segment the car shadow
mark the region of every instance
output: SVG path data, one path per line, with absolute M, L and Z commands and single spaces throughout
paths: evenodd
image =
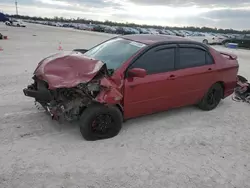
M 147 126 L 147 128 L 151 128 L 155 130 L 154 124 L 163 126 L 168 129 L 177 129 L 183 127 L 183 123 L 177 123 L 180 118 L 184 120 L 194 113 L 197 114 L 197 117 L 206 112 L 203 111 L 194 106 L 188 106 L 186 107 L 182 107 L 152 114 L 138 117 L 136 118 L 130 119 L 124 122 L 123 125 L 122 131 L 129 132 L 134 130 L 132 129 L 137 129 L 139 125 L 139 127 L 143 127 Z M 64 121 L 58 121 L 52 120 L 50 116 L 45 112 L 43 113 L 26 115 L 28 116 L 24 119 L 33 119 L 42 120 L 41 123 L 37 123 L 34 125 L 42 127 L 34 130 L 35 135 L 40 136 L 52 134 L 67 134 L 69 140 L 70 139 L 79 140 L 79 139 L 83 140 L 79 130 L 79 122 L 77 121 L 70 122 Z M 218 107 L 219 109 L 223 103 L 222 101 Z M 217 112 L 212 112 L 211 116 L 213 114 Z M 189 122 L 189 126 L 193 126 Z M 186 124 L 184 127 L 187 128 Z M 168 123 L 169 120 L 169 125 Z
M 135 126 L 144 126 L 148 124 L 164 124 L 165 127 L 170 129 L 174 128 L 174 129 L 183 127 L 183 123 L 179 123 L 180 121 L 178 120 L 183 119 L 185 119 L 182 122 L 194 115 L 198 117 L 197 119 L 201 117 L 201 116 L 204 117 L 204 113 L 206 113 L 206 118 L 208 118 L 214 116 L 217 112 L 217 110 L 221 110 L 221 107 L 225 106 L 224 105 L 225 101 L 221 101 L 217 108 L 211 111 L 204 111 L 193 105 L 194 106 L 188 106 L 172 109 L 166 110 L 168 111 L 159 112 L 148 115 L 142 116 L 135 118 L 127 120 L 124 122 L 123 127 L 125 129 L 133 129 L 130 127 Z M 193 126 L 192 123 L 186 123 L 190 125 L 188 126 Z M 185 128 L 187 127 L 185 124 Z

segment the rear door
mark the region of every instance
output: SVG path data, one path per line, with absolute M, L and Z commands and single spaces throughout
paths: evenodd
M 177 59 L 175 67 L 176 71 L 174 72 L 175 78 L 175 84 L 176 98 L 175 96 L 173 107 L 175 107 L 195 104 L 203 97 L 208 90 L 216 81 L 216 67 L 213 58 L 207 50 L 201 46 L 192 44 L 179 44 L 177 51 Z

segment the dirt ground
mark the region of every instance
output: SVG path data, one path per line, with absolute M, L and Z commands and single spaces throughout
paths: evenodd
M 187 107 L 127 121 L 119 135 L 111 139 L 92 142 L 87 142 L 82 138 L 77 125 L 67 124 L 60 124 L 54 121 L 41 109 L 36 108 L 32 99 L 24 96 L 21 90 L 31 82 L 32 74 L 39 61 L 43 58 L 58 51 L 59 41 L 64 51 L 76 48 L 88 48 L 113 36 L 112 35 L 78 31 L 72 29 L 58 28 L 32 24 L 28 24 L 26 28 L 20 28 L 10 27 L 0 24 L 0 32 L 8 36 L 10 40 L 0 40 L 0 45 L 3 49 L 0 54 L 0 188 L 118 188 L 127 187 L 159 188 L 192 187 L 205 188 L 250 188 L 250 104 L 233 102 L 230 97 L 222 101 L 218 108 L 209 112 L 204 112 L 194 107 Z M 240 69 L 239 73 L 250 79 L 250 51 L 244 50 L 229 50 L 219 46 L 214 46 L 220 50 L 233 52 L 239 56 Z

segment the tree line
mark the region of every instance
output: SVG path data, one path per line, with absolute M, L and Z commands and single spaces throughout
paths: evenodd
M 55 22 L 74 23 L 79 23 L 90 24 L 88 23 L 97 24 L 103 24 L 111 26 L 118 26 L 137 27 L 151 28 L 150 27 L 161 29 L 166 28 L 164 29 L 181 30 L 187 30 L 195 32 L 211 32 L 215 33 L 234 34 L 250 34 L 250 30 L 245 30 L 241 31 L 232 29 L 221 29 L 205 27 L 195 27 L 191 26 L 181 27 L 173 27 L 165 26 L 165 27 L 157 25 L 143 25 L 132 23 L 121 23 L 107 20 L 105 21 L 100 21 L 87 19 L 83 18 L 69 19 L 61 17 L 58 17 L 56 16 L 52 18 L 44 17 L 35 17 L 23 15 L 5 15 L 12 18 L 21 19 L 29 19 L 39 21 L 50 21 Z

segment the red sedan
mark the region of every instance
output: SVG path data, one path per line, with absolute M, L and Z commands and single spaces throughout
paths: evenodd
M 122 126 L 124 120 L 188 105 L 196 105 L 203 110 L 211 110 L 217 107 L 221 100 L 232 94 L 236 85 L 236 80 L 239 66 L 236 56 L 230 54 L 219 52 L 207 45 L 180 37 L 176 37 L 163 35 L 155 35 L 142 34 L 138 35 L 129 35 L 119 36 L 108 40 L 88 50 L 80 49 L 67 53 L 59 53 L 43 59 L 38 65 L 33 76 L 34 82 L 22 91 L 27 96 L 32 97 L 45 108 L 54 119 L 78 120 L 82 136 L 87 140 L 93 140 L 109 138 L 116 136 L 119 132 Z

